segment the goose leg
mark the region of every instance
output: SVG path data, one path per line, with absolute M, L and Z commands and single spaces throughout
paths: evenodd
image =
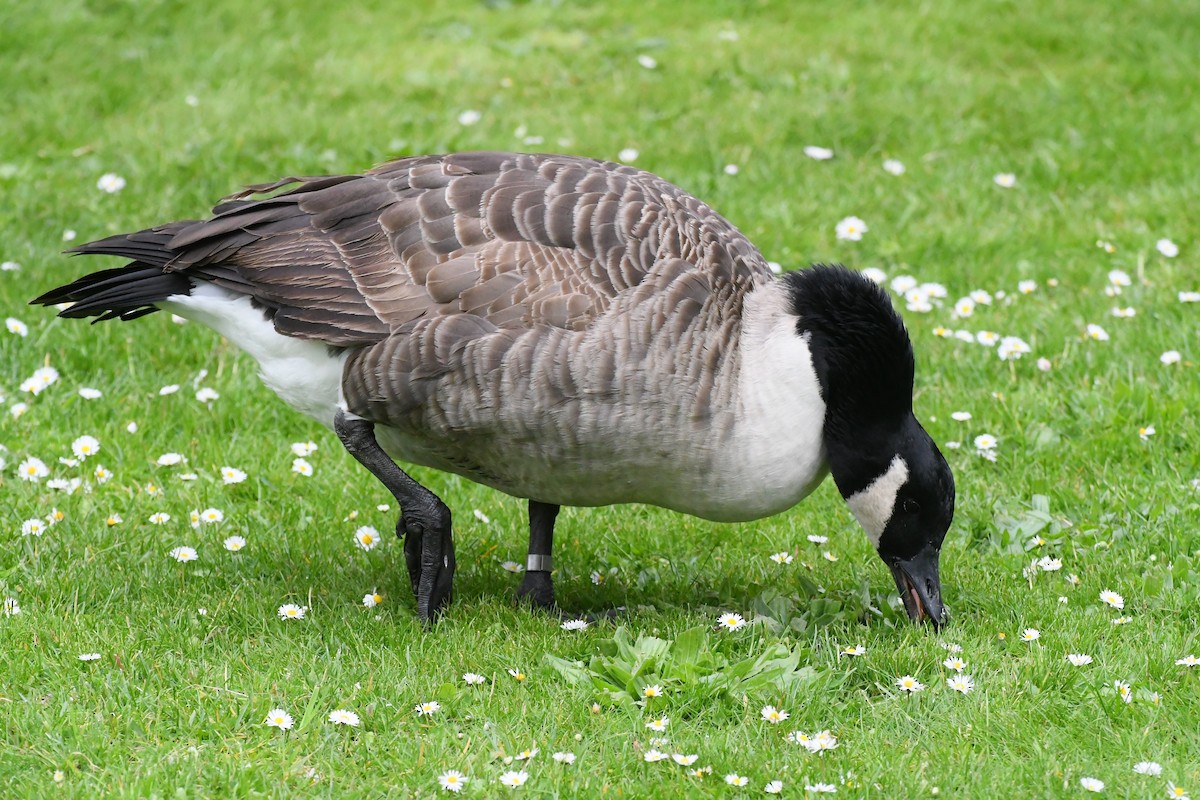
M 429 623 L 451 599 L 455 560 L 451 529 L 451 515 L 447 506 L 434 494 L 402 471 L 380 447 L 374 435 L 374 425 L 370 421 L 351 417 L 340 410 L 335 415 L 334 430 L 349 453 L 372 473 L 392 494 L 402 509 L 397 525 L 397 535 L 405 539 L 404 549 L 412 587 L 417 598 L 419 617 Z
M 523 581 L 517 593 L 518 600 L 527 600 L 536 608 L 550 610 L 555 607 L 554 591 L 551 577 L 552 563 L 551 559 L 554 525 L 560 506 L 532 500 L 528 503 L 530 526 L 529 551 Z

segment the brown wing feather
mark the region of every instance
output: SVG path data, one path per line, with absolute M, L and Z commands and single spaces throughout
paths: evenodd
M 531 341 L 523 334 L 537 330 L 580 332 L 611 311 L 614 336 L 628 342 L 617 346 L 663 350 L 665 337 L 720 359 L 720 353 L 697 341 L 699 327 L 722 330 L 738 297 L 770 273 L 758 252 L 735 228 L 701 202 L 656 176 L 629 167 L 574 157 L 482 152 L 399 159 L 362 175 L 288 179 L 247 189 L 219 204 L 212 219 L 182 228 L 169 243 L 175 254 L 166 269 L 192 274 L 250 295 L 274 314 L 276 328 L 286 334 L 342 346 L 365 346 L 347 369 L 346 390 L 353 409 L 393 421 L 425 402 L 433 381 L 450 372 L 516 363 L 563 344 L 559 333 Z M 583 391 L 561 363 L 538 381 L 551 396 Z M 606 358 L 628 358 L 631 354 L 602 351 L 586 391 L 606 391 L 603 376 L 619 372 Z M 711 365 L 694 360 L 674 366 L 680 374 L 695 371 L 701 395 L 711 386 Z M 276 192 L 259 200 L 246 199 L 257 192 Z

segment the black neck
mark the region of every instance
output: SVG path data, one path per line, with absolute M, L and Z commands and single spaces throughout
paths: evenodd
M 895 454 L 889 443 L 904 432 L 912 418 L 914 358 L 907 330 L 884 290 L 859 273 L 841 267 L 818 266 L 787 274 L 783 278 L 790 290 L 798 334 L 807 338 L 826 407 L 824 437 L 834 478 L 844 497 L 859 490 L 879 475 L 886 464 L 865 463 L 864 457 L 878 459 L 880 453 Z

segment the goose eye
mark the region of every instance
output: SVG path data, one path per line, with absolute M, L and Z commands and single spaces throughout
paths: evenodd
M 910 498 L 907 498 L 903 501 L 902 508 L 905 513 L 914 514 L 919 513 L 920 509 L 919 503 L 915 500 Z

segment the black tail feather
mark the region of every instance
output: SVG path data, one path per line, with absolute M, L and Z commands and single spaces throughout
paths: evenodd
M 129 320 L 158 310 L 156 304 L 173 295 L 190 294 L 192 282 L 180 273 L 167 271 L 167 265 L 178 255 L 170 246 L 170 242 L 179 231 L 191 225 L 192 221 L 181 221 L 138 232 L 118 235 L 81 245 L 68 251 L 72 253 L 114 255 L 133 259 L 128 265 L 86 275 L 69 284 L 55 288 L 33 300 L 31 304 L 50 305 L 72 303 L 58 315 L 69 318 L 97 317 L 96 322 L 116 318 Z

